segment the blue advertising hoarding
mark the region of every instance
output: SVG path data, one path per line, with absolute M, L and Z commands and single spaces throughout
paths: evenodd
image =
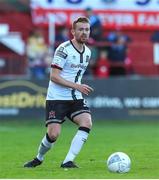
M 84 83 L 88 84 L 96 90 L 94 92 L 85 98 L 87 102 L 90 107 L 94 119 L 108 120 L 115 119 L 159 119 L 159 78 L 111 78 L 107 79 L 95 79 L 85 80 Z M 4 81 L 0 81 L 0 120 L 5 117 L 10 118 L 16 117 L 17 118 L 36 118 L 36 119 L 45 117 L 45 99 L 47 90 L 48 82 L 47 80 L 42 81 L 20 80 L 8 80 Z

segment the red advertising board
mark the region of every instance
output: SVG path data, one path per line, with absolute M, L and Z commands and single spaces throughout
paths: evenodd
M 108 29 L 112 29 L 115 27 L 120 27 L 124 29 L 137 29 L 154 30 L 159 28 L 159 12 L 153 12 L 155 11 L 150 12 L 144 11 L 126 11 L 114 10 L 116 11 L 110 10 L 95 10 L 94 12 L 98 15 L 101 20 L 104 27 Z M 67 9 L 63 10 L 59 9 L 47 9 L 37 8 L 32 11 L 32 15 L 33 21 L 36 25 L 43 25 L 47 26 L 49 22 L 49 20 L 53 22 L 54 20 L 57 25 L 70 25 L 71 22 L 76 18 L 81 15 L 85 15 L 83 10 L 77 10 Z M 53 17 L 55 18 L 50 18 Z

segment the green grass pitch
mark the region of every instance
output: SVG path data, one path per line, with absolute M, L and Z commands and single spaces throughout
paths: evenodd
M 159 178 L 159 121 L 95 121 L 91 133 L 87 142 L 76 159 L 76 163 L 81 167 L 77 169 L 64 170 L 59 167 L 67 152 L 71 141 L 77 129 L 75 125 L 68 121 L 63 124 L 61 135 L 53 149 L 48 152 L 42 165 L 33 169 L 27 169 L 23 168 L 24 161 L 25 162 L 32 159 L 36 154 L 38 146 L 46 130 L 42 121 L 30 121 L 16 120 L 4 121 L 0 121 L 0 178 L 31 179 L 37 178 L 38 179 L 126 179 Z M 117 151 L 121 151 L 126 153 L 130 156 L 132 163 L 131 169 L 129 173 L 124 174 L 110 173 L 106 167 L 106 160 L 110 154 Z

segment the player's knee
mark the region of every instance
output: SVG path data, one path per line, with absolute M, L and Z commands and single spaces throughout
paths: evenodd
M 50 132 L 48 131 L 49 138 L 53 141 L 56 141 L 58 137 L 60 134 L 60 132 L 56 131 L 51 132 L 53 131 Z
M 92 128 L 92 123 L 91 119 L 87 118 L 89 119 L 85 119 L 85 122 L 84 120 L 80 126 L 86 127 L 90 129 Z
M 60 134 L 61 129 L 61 125 L 52 123 L 53 124 L 48 125 L 48 129 L 47 132 L 48 130 L 48 134 L 49 138 L 53 141 L 56 141 L 58 137 Z
M 86 125 L 87 128 L 91 129 L 92 127 L 92 121 L 88 121 Z

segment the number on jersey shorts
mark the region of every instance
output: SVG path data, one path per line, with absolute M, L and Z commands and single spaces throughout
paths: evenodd
M 73 118 L 78 115 L 84 113 L 90 113 L 90 109 L 89 108 L 86 104 L 86 101 L 84 99 L 81 99 L 77 100 L 47 100 L 46 103 L 46 127 L 48 124 L 55 123 L 60 123 L 60 124 L 64 122 L 66 117 L 73 121 Z

